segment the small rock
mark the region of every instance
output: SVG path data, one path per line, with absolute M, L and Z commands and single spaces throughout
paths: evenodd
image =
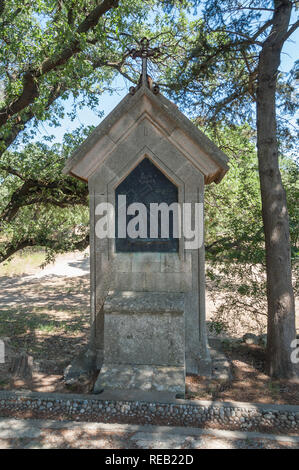
M 254 344 L 258 345 L 259 344 L 259 340 L 257 336 L 255 334 L 251 333 L 247 333 L 243 335 L 242 339 L 243 343 L 250 345 Z

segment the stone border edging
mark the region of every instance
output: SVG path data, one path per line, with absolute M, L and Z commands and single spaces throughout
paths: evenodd
M 110 420 L 139 420 L 141 424 L 154 424 L 158 419 L 160 423 L 166 424 L 198 427 L 216 422 L 219 426 L 231 426 L 245 430 L 250 429 L 271 428 L 299 432 L 299 406 L 292 405 L 258 404 L 239 402 L 228 402 L 193 400 L 176 400 L 163 394 L 155 393 L 114 391 L 104 392 L 100 395 L 48 393 L 25 391 L 0 391 L 0 415 L 2 410 L 13 412 L 22 412 L 30 410 L 35 415 L 49 415 L 53 416 L 62 415 L 73 420 L 77 417 Z

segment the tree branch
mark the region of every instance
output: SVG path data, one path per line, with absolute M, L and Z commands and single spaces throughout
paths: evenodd
M 286 41 L 291 35 L 299 26 L 299 20 L 297 21 L 292 25 L 283 38 L 283 41 Z
M 25 181 L 26 179 L 22 174 L 10 166 L 4 165 L 0 163 L 0 171 L 3 171 L 15 176 L 16 176 L 22 180 Z
M 0 15 L 1 17 L 3 13 L 5 8 L 5 0 L 0 0 Z
M 28 111 L 19 115 L 14 118 L 14 123 L 11 128 L 10 132 L 6 133 L 4 138 L 0 138 L 0 157 L 7 148 L 11 145 L 18 135 L 19 133 L 23 131 L 25 126 L 30 120 L 34 118 L 34 113 L 30 108 Z M 53 103 L 66 89 L 63 84 L 57 83 L 52 88 L 49 94 L 48 100 L 46 104 L 44 109 L 48 110 Z
M 41 204 L 51 204 L 58 207 L 66 207 L 74 205 L 87 205 L 88 190 L 87 186 L 78 188 L 74 187 L 74 182 L 72 181 L 73 186 L 70 190 L 64 183 L 64 180 L 61 181 L 45 182 L 28 178 L 24 182 L 12 195 L 9 202 L 3 211 L 0 217 L 1 222 L 9 223 L 15 218 L 19 210 L 23 207 L 38 203 Z
M 23 89 L 19 97 L 14 102 L 0 110 L 0 126 L 6 123 L 9 118 L 20 111 L 33 102 L 38 95 L 38 88 L 37 79 L 64 64 L 75 54 L 81 51 L 80 43 L 79 39 L 73 39 L 58 55 L 45 59 L 40 67 L 28 71 L 24 74 L 23 81 Z M 87 32 L 96 25 L 101 17 L 112 8 L 117 7 L 118 3 L 118 0 L 104 0 L 97 6 L 93 10 L 76 29 L 76 34 L 80 35 Z
M 5 247 L 5 250 L 0 250 L 0 263 L 4 262 L 17 252 L 27 247 L 35 246 L 39 246 L 55 250 L 55 248 L 57 249 L 58 244 L 57 240 L 38 237 L 34 238 L 29 237 L 21 240 L 16 243 L 12 242 Z M 81 251 L 88 247 L 89 243 L 89 234 L 87 234 L 81 239 L 74 243 L 70 243 L 71 249 L 73 250 L 77 250 Z

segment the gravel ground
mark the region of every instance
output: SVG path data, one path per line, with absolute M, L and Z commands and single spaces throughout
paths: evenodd
M 218 430 L 153 426 L 146 426 L 77 422 L 64 422 L 44 420 L 32 420 L 0 418 L 0 449 L 67 449 L 77 448 L 108 449 L 196 449 L 299 449 L 299 437 L 281 436 L 244 432 L 223 431 Z

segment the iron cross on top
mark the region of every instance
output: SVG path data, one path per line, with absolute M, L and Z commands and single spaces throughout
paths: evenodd
M 144 37 L 139 41 L 140 48 L 138 49 L 133 48 L 130 52 L 131 57 L 134 59 L 138 57 L 142 58 L 142 72 L 137 87 L 131 87 L 129 93 L 134 94 L 141 85 L 149 87 L 156 95 L 159 91 L 158 85 L 153 83 L 151 78 L 147 73 L 147 59 L 150 57 L 156 57 L 160 54 L 160 50 L 158 47 L 152 48 L 149 47 L 150 41 L 148 38 Z

